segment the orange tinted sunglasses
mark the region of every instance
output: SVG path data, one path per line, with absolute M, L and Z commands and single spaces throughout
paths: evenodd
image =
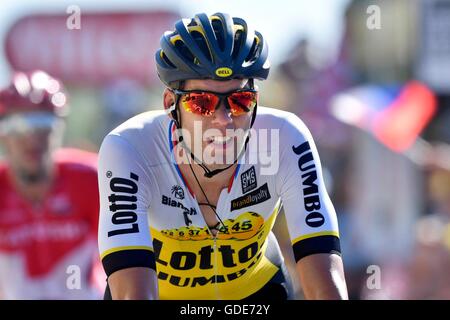
M 216 110 L 219 106 L 222 99 L 224 99 L 226 108 L 230 111 L 233 116 L 239 116 L 251 112 L 257 104 L 258 96 L 258 91 L 251 89 L 241 89 L 223 93 L 201 90 L 191 90 L 187 91 L 174 89 L 172 91 L 177 95 L 178 95 L 181 106 L 188 112 L 195 114 L 209 117 L 213 115 Z

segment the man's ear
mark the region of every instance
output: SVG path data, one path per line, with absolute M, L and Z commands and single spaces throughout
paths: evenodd
M 175 96 L 173 92 L 168 88 L 164 89 L 163 98 L 164 109 L 167 111 L 175 104 Z

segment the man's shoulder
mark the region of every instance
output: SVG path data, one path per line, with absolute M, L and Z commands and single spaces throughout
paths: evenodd
M 62 148 L 57 150 L 54 154 L 54 160 L 57 165 L 66 172 L 72 173 L 76 175 L 81 174 L 87 174 L 96 175 L 97 169 L 97 162 L 98 158 L 96 153 L 79 149 L 73 148 Z
M 164 110 L 154 110 L 141 113 L 127 120 L 118 126 L 109 133 L 112 134 L 117 134 L 119 135 L 133 132 L 134 131 L 140 131 L 144 130 L 147 131 L 156 130 L 164 123 L 169 121 L 169 118 Z
M 0 157 L 0 180 L 1 180 L 5 178 L 8 170 L 8 164 L 4 159 Z
M 303 121 L 295 114 L 291 112 L 274 108 L 268 107 L 258 106 L 257 115 L 254 126 L 255 129 L 281 129 L 285 128 L 287 132 L 293 130 L 307 133 L 308 129 Z
M 112 155 L 118 153 L 127 153 L 129 157 L 134 157 L 137 155 L 147 162 L 147 165 L 152 165 L 160 163 L 166 163 L 169 158 L 169 131 L 171 120 L 162 109 L 161 111 L 151 111 L 140 114 L 131 118 L 120 125 L 110 132 L 104 139 L 100 148 L 100 158 L 104 160 L 113 161 Z
M 170 122 L 170 119 L 164 110 L 156 110 L 154 111 L 150 111 L 139 114 L 125 121 L 110 132 L 107 136 L 120 136 L 132 145 L 139 146 L 143 144 L 147 144 L 153 141 L 159 140 L 168 127 Z

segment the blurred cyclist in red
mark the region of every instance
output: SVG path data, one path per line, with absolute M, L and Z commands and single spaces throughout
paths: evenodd
M 64 129 L 64 118 L 68 108 L 65 94 L 60 82 L 42 71 L 37 71 L 30 73 L 15 72 L 9 86 L 0 91 L 0 140 L 5 160 L 0 163 L 0 299 L 91 299 L 98 298 L 102 289 L 96 287 L 97 253 L 96 239 L 99 207 L 98 198 L 96 164 L 96 155 L 81 150 L 60 148 Z

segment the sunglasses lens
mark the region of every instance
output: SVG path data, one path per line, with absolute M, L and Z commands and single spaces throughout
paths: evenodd
M 257 103 L 257 92 L 244 91 L 242 92 L 237 92 L 233 93 L 228 97 L 228 101 L 231 111 L 234 116 L 239 116 L 252 111 Z
M 29 113 L 20 113 L 11 115 L 5 118 L 0 121 L 0 133 L 5 135 L 12 134 L 19 135 L 28 134 L 37 131 L 51 131 L 55 126 L 58 120 L 56 116 L 52 114 L 44 112 L 31 112 Z
M 206 116 L 211 116 L 214 112 L 219 100 L 219 98 L 213 94 L 204 92 L 206 93 L 189 93 L 184 95 L 181 99 L 181 104 L 186 111 L 196 114 Z

